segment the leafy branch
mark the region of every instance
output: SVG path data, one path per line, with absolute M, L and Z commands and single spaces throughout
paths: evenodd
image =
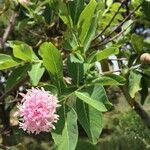
M 104 45 L 111 41 L 112 41 L 117 37 L 121 35 L 124 31 L 122 31 L 112 38 L 108 40 L 107 39 L 116 31 L 121 28 L 126 21 L 141 7 L 141 4 L 139 5 L 125 17 L 123 21 L 117 26 L 116 27 L 113 31 L 108 34 L 107 36 L 97 43 L 91 46 L 91 48 L 96 48 L 102 45 Z M 109 23 L 108 24 L 109 26 Z M 108 41 L 105 41 L 106 40 Z
M 101 42 L 95 45 L 91 46 L 91 48 L 97 48 L 106 44 L 113 41 L 119 37 L 122 35 L 120 34 L 122 34 L 135 22 L 133 22 L 127 27 L 125 27 L 127 28 L 123 30 L 111 38 L 103 42 Z
M 121 2 L 121 4 L 111 19 L 107 25 L 101 32 L 101 33 L 96 36 L 93 41 L 97 40 L 97 39 L 103 35 L 103 34 L 108 28 L 112 23 L 115 18 L 119 12 L 121 8 L 126 0 L 125 0 Z

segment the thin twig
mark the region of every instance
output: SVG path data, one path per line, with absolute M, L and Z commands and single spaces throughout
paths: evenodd
M 122 1 L 120 6 L 111 19 L 107 25 L 102 31 L 102 32 L 95 37 L 93 41 L 94 41 L 100 37 L 101 35 L 102 37 L 102 35 L 107 29 L 111 24 L 119 12 L 121 8 L 123 5 L 123 3 L 127 0 L 123 0 L 125 1 Z
M 16 13 L 15 11 L 10 18 L 9 24 L 8 25 L 5 30 L 5 31 L 1 40 L 0 47 L 0 49 L 3 49 L 4 45 L 8 38 L 8 37 L 12 31 L 16 21 L 16 19 L 18 15 L 17 11 Z
M 130 13 L 129 14 L 116 28 L 107 36 L 103 39 L 103 41 L 111 36 L 112 34 L 113 33 L 121 27 L 133 14 L 140 8 L 141 4 L 138 6 Z
M 91 46 L 91 48 L 96 48 L 104 45 L 108 43 L 113 41 L 126 31 L 126 30 L 135 22 L 131 23 L 128 27 L 117 34 L 113 37 L 109 39 L 106 41 L 98 43 L 95 45 Z
M 92 46 L 91 47 L 91 48 L 95 48 L 100 46 L 103 45 L 104 45 L 115 39 L 117 37 L 121 35 L 124 31 L 122 31 L 115 36 L 109 40 L 108 39 L 105 43 L 105 40 L 109 38 L 115 31 L 122 27 L 122 26 L 135 12 L 140 8 L 141 4 L 137 6 L 133 11 L 129 13 L 129 15 L 125 18 L 124 19 L 113 31 L 109 33 L 109 35 L 104 38 L 99 42 Z

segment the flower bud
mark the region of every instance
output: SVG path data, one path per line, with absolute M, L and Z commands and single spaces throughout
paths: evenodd
M 141 63 L 146 64 L 150 64 L 150 54 L 148 53 L 143 53 L 140 57 L 140 59 Z

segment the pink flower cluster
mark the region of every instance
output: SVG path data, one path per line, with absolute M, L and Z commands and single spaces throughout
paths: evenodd
M 56 96 L 51 94 L 49 93 L 51 92 L 45 91 L 42 87 L 41 89 L 35 88 L 33 88 L 29 90 L 28 89 L 26 94 L 22 94 L 21 92 L 21 95 L 23 98 L 20 105 L 18 105 L 18 115 L 20 118 L 19 126 L 25 131 L 26 131 L 29 133 L 33 133 L 38 134 L 43 131 L 46 132 L 48 132 L 55 128 L 56 127 L 52 124 L 55 123 L 58 121 L 59 117 L 56 113 L 56 108 L 60 106 L 58 103 L 58 100 Z

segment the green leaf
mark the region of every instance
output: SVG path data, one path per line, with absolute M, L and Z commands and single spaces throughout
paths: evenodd
M 78 49 L 79 46 L 77 38 L 75 34 L 71 32 L 69 32 L 69 31 L 65 33 L 64 36 L 63 48 L 66 50 L 70 51 L 74 51 Z
M 103 125 L 102 120 L 102 113 L 91 106 L 86 104 L 81 101 L 77 100 L 76 103 L 76 108 L 78 116 L 79 123 L 80 123 L 87 134 L 90 140 L 93 144 L 96 144 L 98 141 L 100 134 L 102 130 Z
M 137 53 L 141 53 L 143 50 L 143 42 L 144 38 L 142 36 L 134 34 L 132 34 L 131 38 L 131 42 L 134 49 Z
M 131 23 L 132 25 L 134 21 L 133 20 L 129 20 L 125 22 L 122 27 L 123 36 L 124 36 L 130 33 L 130 32 L 132 28 Z M 124 32 L 123 33 L 123 31 L 124 31 Z
M 77 144 L 76 150 L 97 150 L 96 147 L 89 142 L 88 141 L 81 139 L 83 140 L 79 140 Z
M 28 72 L 30 79 L 31 83 L 33 86 L 37 86 L 37 85 L 39 82 L 41 78 L 44 73 L 45 69 L 42 65 L 42 62 L 36 62 L 38 63 L 34 63 L 30 65 L 30 68 Z
M 126 79 L 123 77 L 118 75 L 112 74 L 107 74 L 109 75 L 102 76 L 94 80 L 93 80 L 91 84 L 98 85 L 104 85 L 102 86 L 109 85 L 121 85 L 125 84 Z
M 19 41 L 12 41 L 14 42 L 10 42 L 10 45 L 13 49 L 13 53 L 14 57 L 18 58 L 25 61 L 29 61 L 38 60 L 38 57 L 37 57 L 32 49 L 32 47 L 23 42 Z
M 134 63 L 138 56 L 137 54 L 129 54 L 128 66 L 129 68 L 133 66 Z M 128 55 L 128 54 L 127 53 L 127 55 Z
M 81 13 L 84 8 L 84 0 L 76 0 L 72 1 L 69 1 L 68 4 L 70 12 L 71 17 L 74 25 L 76 25 L 78 21 L 79 17 Z
M 41 86 L 47 91 L 51 91 L 52 94 L 57 95 L 58 95 L 58 91 L 57 87 L 51 84 L 48 83 Z
M 55 46 L 51 43 L 46 42 L 44 43 L 40 46 L 40 47 L 39 51 L 41 56 L 43 59 L 43 64 L 49 73 L 51 75 L 55 77 L 56 75 L 57 80 L 60 79 L 64 78 L 63 77 L 63 67 L 61 54 Z
M 73 23 L 69 12 L 68 9 L 67 5 L 63 2 L 61 1 L 59 1 L 59 16 L 63 22 L 65 24 L 70 28 L 74 27 L 73 26 Z
M 119 53 L 119 49 L 116 47 L 109 47 L 111 48 L 107 48 L 101 51 L 98 51 L 93 58 L 91 62 L 92 63 L 97 62 L 95 61 L 100 61 L 104 59 L 109 58 L 107 57 L 113 54 L 115 55 Z
M 76 52 L 78 53 L 70 54 L 70 62 L 73 63 L 83 63 L 84 62 L 84 58 L 83 57 L 80 53 Z
M 79 40 L 80 40 L 82 45 L 84 45 L 85 42 L 88 34 L 89 34 L 89 30 L 92 30 L 90 29 L 91 27 L 91 23 L 94 16 L 95 10 L 96 10 L 97 2 L 95 0 L 91 0 L 89 3 L 82 12 L 79 18 L 78 25 L 79 36 Z
M 48 5 L 47 3 L 45 6 L 45 11 L 43 12 L 43 16 L 45 21 L 48 25 L 52 23 L 53 20 L 54 10 L 56 6 L 55 5 L 53 2 L 49 2 L 52 3 Z
M 14 58 L 9 55 L 4 54 L 0 54 L 0 70 L 1 70 L 7 69 L 18 65 L 22 62 L 19 60 Z
M 75 58 L 70 55 L 68 58 L 67 63 L 69 73 L 72 79 L 72 82 L 77 85 L 79 85 L 79 83 L 83 80 L 84 76 L 84 65 L 82 62 L 81 64 L 79 59 L 75 60 Z M 73 62 L 74 61 L 76 62 Z M 78 61 L 80 62 L 77 62 Z
M 82 94 L 88 95 L 85 100 L 81 101 L 78 99 L 76 101 L 76 108 L 78 116 L 79 123 L 80 123 L 87 134 L 90 140 L 93 144 L 96 144 L 98 141 L 100 134 L 102 130 L 103 125 L 102 120 L 102 115 L 101 111 L 100 111 L 88 103 L 89 100 L 88 100 L 90 97 L 90 101 L 94 101 L 102 103 L 105 108 L 104 109 L 108 108 L 109 109 L 111 105 L 112 104 L 108 101 L 104 88 L 101 86 L 90 86 L 83 90 L 81 90 L 82 92 Z M 83 99 L 82 96 L 78 95 L 80 96 L 78 98 Z M 97 106 L 100 106 L 98 103 Z
M 62 106 L 59 111 L 58 114 L 60 117 L 60 118 L 57 124 L 56 125 L 56 129 L 52 132 L 52 136 L 56 145 L 57 149 L 60 150 L 75 150 L 76 144 L 77 144 L 78 134 L 77 119 L 77 115 L 73 108 L 63 108 L 63 106 Z
M 91 22 L 91 26 L 90 26 L 86 37 L 83 43 L 85 53 L 87 51 L 90 46 L 92 40 L 94 39 L 97 27 L 98 19 L 98 13 L 92 18 Z
M 106 96 L 106 94 L 104 88 L 101 86 L 91 86 L 86 89 L 80 91 L 76 91 L 75 94 L 77 97 L 85 103 L 91 106 L 97 110 L 101 112 L 106 112 L 107 110 L 107 106 L 110 106 L 111 105 Z M 98 92 L 97 93 L 97 94 L 94 93 Z
M 134 98 L 136 93 L 141 90 L 141 78 L 142 78 L 141 74 L 140 74 L 136 72 L 131 71 L 129 77 L 129 93 L 132 98 Z
M 62 92 L 62 88 L 66 87 L 65 86 L 63 80 L 63 64 L 61 54 L 59 51 L 52 43 L 44 42 L 40 47 L 39 52 L 41 56 L 43 59 L 43 64 L 44 66 L 47 70 L 49 74 L 52 78 L 59 91 L 59 94 L 63 93 Z
M 150 10 L 149 12 L 150 8 L 150 0 L 144 0 L 142 4 L 143 10 L 147 20 L 150 21 L 150 16 L 149 18 L 150 14 Z
M 26 76 L 27 71 L 29 68 L 29 64 L 28 64 L 24 66 L 19 66 L 19 67 L 13 70 L 13 71 L 7 80 L 5 90 L 5 92 L 7 92 L 14 88 L 16 85 L 17 84 Z
M 113 0 L 107 0 L 106 3 L 107 7 L 111 7 L 112 3 L 113 5 Z

